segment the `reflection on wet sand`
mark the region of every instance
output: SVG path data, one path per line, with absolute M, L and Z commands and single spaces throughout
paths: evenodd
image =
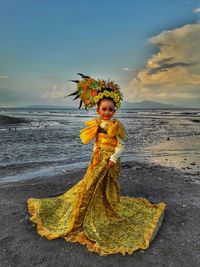
M 160 143 L 146 148 L 144 150 L 145 155 L 149 158 L 150 162 L 161 165 L 161 166 L 172 167 L 183 170 L 189 174 L 193 174 L 197 175 L 200 174 L 200 136 L 195 136 L 176 137 L 169 139 L 165 142 Z

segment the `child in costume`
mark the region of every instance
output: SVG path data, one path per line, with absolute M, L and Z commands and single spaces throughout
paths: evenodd
M 152 204 L 147 199 L 141 198 L 136 198 L 120 195 L 119 177 L 120 173 L 120 157 L 124 148 L 125 132 L 124 128 L 118 119 L 113 118 L 116 108 L 119 108 L 122 97 L 119 86 L 112 81 L 96 80 L 84 75 L 80 74 L 83 80 L 73 80 L 77 85 L 77 91 L 71 94 L 75 96 L 75 99 L 80 98 L 80 104 L 79 108 L 84 104 L 86 109 L 97 105 L 97 111 L 99 116 L 86 122 L 87 127 L 81 130 L 80 137 L 83 143 L 86 144 L 95 139 L 92 157 L 84 177 L 77 184 L 61 195 L 39 199 L 35 198 L 30 198 L 27 200 L 29 213 L 31 214 L 30 220 L 37 225 L 37 233 L 50 240 L 61 237 L 70 242 L 78 242 L 82 244 L 86 244 L 89 251 L 96 252 L 101 255 L 116 254 L 114 253 L 130 254 L 139 249 L 147 249 L 155 236 L 162 222 L 163 217 L 166 205 L 164 203 Z

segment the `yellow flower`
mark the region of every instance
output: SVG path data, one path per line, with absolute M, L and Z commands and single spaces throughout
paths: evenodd
M 102 99 L 103 97 L 103 93 L 99 93 L 98 95 L 99 99 Z
M 114 96 L 114 100 L 115 102 L 119 102 L 120 98 L 120 96 L 115 93 Z
M 119 108 L 121 105 L 121 103 L 119 102 L 116 103 L 116 108 Z
M 98 103 L 99 99 L 100 100 L 99 96 L 95 96 L 94 98 L 94 102 L 97 103 Z
M 102 93 L 107 97 L 111 96 L 110 95 L 110 92 L 106 90 Z
M 114 91 L 110 92 L 110 97 L 113 98 L 114 98 L 114 92 L 112 92 Z

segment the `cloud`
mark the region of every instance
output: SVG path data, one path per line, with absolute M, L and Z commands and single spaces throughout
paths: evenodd
M 131 69 L 127 67 L 123 67 L 122 70 L 127 72 L 131 71 Z
M 140 100 L 144 99 L 162 101 L 169 101 L 175 98 L 179 100 L 194 99 L 200 96 L 200 48 L 200 23 L 189 24 L 179 28 L 168 31 L 161 32 L 160 34 L 149 39 L 150 44 L 157 46 L 159 51 L 148 59 L 145 67 L 140 69 L 136 76 L 131 80 L 125 93 L 125 98 L 129 99 Z
M 46 102 L 53 104 L 71 104 L 71 100 L 73 99 L 67 98 L 66 99 L 66 95 L 70 94 L 70 93 L 74 92 L 75 88 L 74 89 L 75 85 L 73 83 L 67 82 L 69 83 L 64 82 L 64 83 L 57 84 L 53 84 L 50 88 L 40 90 L 42 91 L 40 98 Z
M 17 88 L 7 87 L 9 86 L 3 87 L 0 82 L 0 106 L 4 107 L 11 106 L 16 106 L 39 105 L 45 104 L 60 105 L 65 105 L 72 106 L 77 104 L 76 101 L 72 102 L 73 97 L 66 98 L 65 96 L 71 93 L 75 90 L 75 86 L 73 83 L 59 82 L 61 83 L 53 84 L 48 89 L 48 86 L 43 88 L 39 87 L 36 89 L 30 87 L 30 88 Z
M 41 94 L 41 98 L 54 99 L 63 97 L 65 94 L 66 89 L 66 85 L 64 85 L 60 87 L 56 84 L 55 84 L 53 85 L 52 86 L 52 87 L 44 91 L 42 95 Z
M 4 75 L 0 75 L 0 80 L 8 80 L 9 78 L 9 76 Z
M 170 68 L 174 68 L 180 66 L 184 67 L 189 66 L 195 65 L 197 63 L 191 63 L 179 62 L 176 62 L 172 63 L 165 63 L 158 66 L 159 67 L 151 68 L 149 69 L 148 72 L 149 75 L 158 73 L 164 71 L 168 71 Z
M 193 9 L 193 12 L 196 13 L 200 13 L 200 7 Z

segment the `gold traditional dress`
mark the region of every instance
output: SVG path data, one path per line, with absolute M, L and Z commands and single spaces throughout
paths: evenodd
M 125 140 L 125 132 L 121 123 L 116 119 L 108 120 L 107 131 L 99 131 L 101 119 L 96 118 L 86 122 L 87 127 L 81 131 L 80 137 L 85 145 L 95 138 L 95 148 L 87 170 L 82 180 L 60 196 L 39 199 L 33 198 L 28 198 L 28 210 L 31 215 L 30 220 L 37 225 L 37 231 L 41 236 L 45 236 L 49 240 L 61 237 L 70 242 L 78 242 L 82 244 L 86 244 L 89 251 L 96 252 L 101 255 L 116 254 L 114 253 L 130 254 L 139 249 L 147 249 L 155 236 L 162 222 L 166 204 L 162 203 L 154 204 L 143 198 L 136 198 L 120 195 L 119 177 L 120 173 L 120 160 L 119 158 L 113 168 L 107 169 L 107 164 L 114 152 L 118 141 L 117 137 Z

